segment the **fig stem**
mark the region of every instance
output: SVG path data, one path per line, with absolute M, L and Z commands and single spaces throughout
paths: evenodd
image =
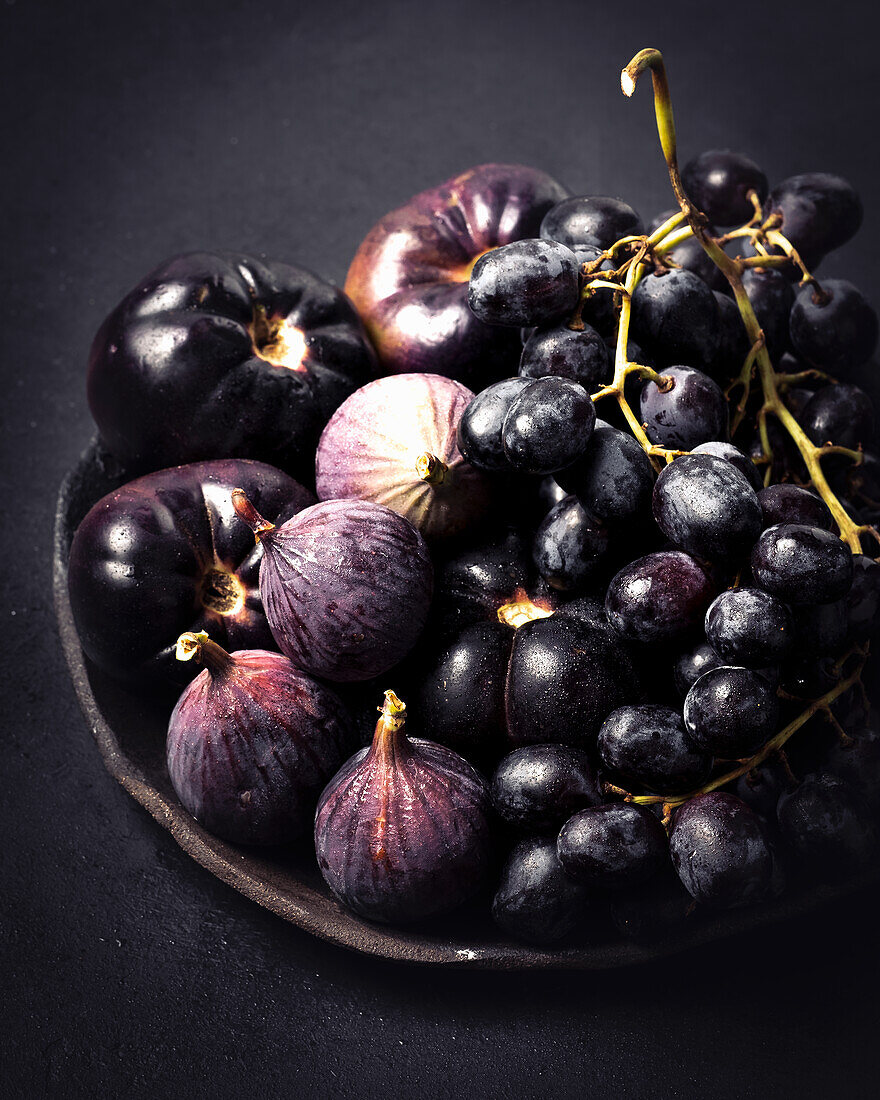
M 204 665 L 212 676 L 226 671 L 232 663 L 232 656 L 217 643 L 210 639 L 207 633 L 203 631 L 197 632 L 186 632 L 180 635 L 176 643 L 175 652 L 176 659 L 182 661 L 195 660 Z
M 441 485 L 444 481 L 449 467 L 435 455 L 429 452 L 423 452 L 417 457 L 415 465 L 417 476 L 422 480 L 431 485 Z
M 232 504 L 237 516 L 251 528 L 258 542 L 275 529 L 275 525 L 268 521 L 260 515 L 241 488 L 234 488 L 231 495 Z

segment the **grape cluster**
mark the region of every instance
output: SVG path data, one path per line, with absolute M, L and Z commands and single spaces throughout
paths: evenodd
M 771 188 L 761 168 L 743 154 L 710 150 L 670 173 L 682 209 L 647 224 L 620 198 L 569 197 L 546 213 L 537 238 L 498 247 L 477 261 L 469 281 L 469 307 L 486 324 L 523 330 L 519 372 L 478 392 L 458 424 L 459 447 L 470 463 L 496 478 L 500 497 L 519 506 L 518 531 L 449 562 L 440 577 L 439 604 L 474 622 L 488 612 L 462 603 L 458 586 L 468 571 L 489 570 L 499 597 L 508 576 L 532 596 L 529 606 L 612 641 L 633 671 L 629 702 L 593 697 L 589 709 L 604 713 L 596 736 L 574 742 L 556 719 L 552 686 L 545 683 L 545 721 L 495 767 L 491 797 L 512 841 L 492 913 L 510 934 L 536 942 L 556 942 L 576 926 L 583 911 L 604 897 L 617 927 L 633 936 L 664 928 L 693 908 L 724 908 L 768 900 L 790 881 L 864 868 L 880 838 L 880 733 L 861 684 L 880 605 L 880 564 L 873 559 L 880 499 L 880 455 L 873 451 L 875 418 L 870 398 L 853 380 L 877 347 L 878 316 L 852 283 L 815 276 L 823 257 L 855 234 L 863 216 L 858 196 L 845 180 L 821 172 L 793 177 Z M 446 693 L 473 656 L 480 626 L 448 648 L 438 675 Z M 537 683 L 547 654 L 538 651 L 528 672 Z

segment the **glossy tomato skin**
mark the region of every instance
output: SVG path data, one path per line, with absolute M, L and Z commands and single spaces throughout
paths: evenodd
M 68 581 L 73 614 L 84 653 L 102 670 L 122 680 L 188 680 L 199 670 L 174 659 L 174 646 L 181 632 L 204 630 L 225 649 L 277 649 L 264 614 L 257 586 L 262 549 L 231 507 L 231 489 L 242 486 L 268 520 L 278 524 L 314 502 L 314 496 L 288 475 L 266 464 L 245 460 L 222 460 L 184 465 L 145 475 L 108 494 L 93 506 L 76 531 L 69 558 Z
M 140 472 L 201 460 L 230 457 L 259 459 L 308 477 L 321 428 L 342 401 L 375 374 L 375 355 L 353 306 L 344 293 L 301 268 L 230 253 L 197 252 L 171 258 L 143 279 L 106 318 L 92 344 L 88 377 L 88 402 L 104 443 L 128 468 Z
M 386 373 L 433 372 L 457 379 L 476 391 L 515 371 L 521 351 L 518 332 L 500 330 L 478 320 L 468 307 L 468 283 L 472 265 L 481 255 L 497 246 L 536 236 L 546 212 L 569 193 L 545 173 L 522 165 L 484 164 L 421 193 L 377 222 L 360 245 L 349 270 L 344 288 L 360 311 Z

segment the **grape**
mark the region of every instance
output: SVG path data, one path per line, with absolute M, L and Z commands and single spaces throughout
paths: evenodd
M 813 270 L 826 254 L 845 243 L 856 233 L 862 221 L 863 214 L 861 200 L 850 184 L 844 178 L 824 173 L 807 173 L 788 178 L 772 189 L 764 209 L 765 216 L 776 214 L 781 216 L 781 231 L 796 249 L 808 268 Z M 798 277 L 799 273 L 792 267 L 792 277 Z
M 672 449 L 687 450 L 707 441 L 726 440 L 728 433 L 728 405 L 723 393 L 716 383 L 703 372 L 687 366 L 673 366 L 663 369 L 663 376 L 674 380 L 672 388 L 664 392 L 652 381 L 647 381 L 642 388 L 639 401 L 641 417 L 648 437 L 652 443 Z
M 689 237 L 664 253 L 663 260 L 664 265 L 689 271 L 699 277 L 714 291 L 724 292 L 729 289 L 729 284 L 723 274 L 696 238 Z M 653 232 L 680 211 L 668 210 L 652 219 L 648 227 L 649 232 Z M 710 225 L 707 230 L 709 234 L 715 236 L 718 232 Z
M 615 292 L 606 286 L 593 289 L 583 297 L 580 312 L 581 319 L 605 336 L 612 332 L 616 326 L 617 312 L 614 299 Z M 583 280 L 583 265 L 592 265 L 604 255 L 603 250 L 596 245 L 587 244 L 572 248 L 581 267 Z M 603 272 L 613 271 L 616 265 L 605 258 L 590 278 L 601 278 Z
M 685 652 L 677 658 L 673 667 L 674 682 L 676 690 L 683 700 L 697 679 L 711 669 L 726 664 L 707 643 L 700 643 L 693 649 Z
M 596 389 L 610 381 L 612 373 L 611 355 L 604 341 L 595 329 L 586 324 L 582 330 L 572 330 L 564 324 L 550 328 L 537 329 L 524 344 L 519 369 L 520 376 L 534 379 L 552 375 L 570 379 L 585 387 L 588 391 Z
M 626 803 L 609 803 L 579 811 L 562 826 L 557 843 L 557 852 L 562 866 L 573 878 L 603 889 L 616 889 L 644 882 L 661 870 L 669 854 L 665 830 L 656 817 L 645 807 Z
M 779 716 L 779 707 L 774 688 L 757 672 L 735 666 L 722 666 L 708 671 L 693 684 L 684 701 L 684 722 L 690 741 L 695 748 L 726 759 L 738 759 L 751 755 L 764 745 L 776 732 Z
M 785 664 L 781 670 L 781 686 L 788 693 L 799 698 L 806 699 L 818 698 L 826 693 L 836 685 L 839 679 L 834 669 L 834 659 L 827 657 L 797 657 Z
M 807 489 L 791 484 L 774 484 L 763 489 L 757 494 L 762 513 L 764 529 L 780 524 L 794 524 L 810 526 L 832 531 L 835 527 L 833 517 L 827 506 L 818 495 Z
M 874 352 L 878 337 L 878 317 L 865 298 L 850 282 L 840 279 L 822 280 L 822 294 L 811 286 L 805 286 L 798 293 L 790 314 L 790 331 L 791 343 L 799 356 L 815 367 L 836 374 L 844 374 L 866 362 Z
M 821 874 L 838 873 L 863 868 L 876 847 L 876 836 L 867 807 L 856 792 L 835 776 L 821 773 L 807 776 L 795 790 L 780 797 L 777 809 L 777 817 L 782 837 L 808 871 Z
M 757 164 L 745 155 L 727 150 L 711 150 L 703 153 L 689 161 L 682 170 L 682 182 L 686 192 L 698 209 L 713 222 L 726 227 L 750 221 L 754 214 L 754 208 L 748 196 L 750 191 L 755 191 L 760 202 L 764 202 L 768 189 L 767 177 Z
M 783 661 L 792 650 L 796 636 L 791 611 L 786 604 L 761 589 L 743 587 L 724 592 L 715 599 L 707 611 L 705 622 L 706 637 L 714 651 L 728 664 L 757 669 Z
M 710 775 L 712 756 L 697 750 L 687 741 L 681 714 L 669 707 L 655 704 L 621 706 L 608 716 L 600 729 L 598 744 L 600 758 L 605 767 L 626 783 L 634 782 L 651 791 L 664 795 L 682 793 L 700 785 Z
M 478 319 L 489 324 L 517 327 L 553 323 L 573 311 L 579 296 L 579 265 L 573 252 L 558 242 L 536 239 L 525 239 L 503 245 L 486 253 L 479 258 L 472 271 L 468 289 L 468 305 Z
M 761 512 L 756 493 L 742 473 L 729 461 L 709 454 L 682 456 L 664 468 L 658 476 L 653 492 L 652 509 L 655 520 L 665 535 L 686 551 L 700 558 L 735 559 L 746 553 L 761 532 Z
M 708 441 L 693 448 L 691 453 L 696 455 L 703 454 L 709 454 L 729 462 L 744 475 L 754 490 L 758 492 L 762 489 L 763 483 L 759 469 L 748 455 L 739 448 L 731 443 L 720 441 Z
M 518 829 L 535 834 L 551 833 L 555 836 L 564 822 L 580 809 L 601 803 L 601 799 L 590 760 L 586 753 L 560 744 L 539 744 L 519 747 L 502 758 L 492 778 L 491 793 L 495 810 L 504 822 Z
M 875 715 L 874 724 L 848 729 L 846 742 L 837 736 L 825 758 L 825 769 L 837 777 L 860 796 L 875 815 L 880 811 L 880 733 Z
M 666 272 L 648 274 L 636 287 L 632 297 L 632 327 L 635 338 L 645 344 L 652 355 L 663 364 L 709 365 L 715 360 L 719 349 L 719 311 L 713 292 L 698 276 L 689 271 L 674 269 Z
M 480 392 L 467 406 L 458 426 L 457 442 L 462 455 L 475 466 L 483 470 L 494 471 L 510 469 L 502 444 L 502 433 L 504 420 L 512 403 L 530 383 L 529 379 L 514 377 L 497 382 Z
M 853 641 L 862 642 L 875 635 L 880 627 L 880 618 L 877 613 L 880 609 L 880 564 L 866 555 L 858 554 L 853 557 L 853 582 L 846 599 L 848 619 L 848 635 Z
M 829 603 L 805 605 L 792 608 L 794 634 L 797 641 L 797 654 L 809 657 L 829 655 L 839 653 L 847 639 L 848 620 L 846 599 L 842 599 Z
M 775 822 L 777 804 L 781 794 L 787 790 L 791 781 L 780 766 L 766 761 L 759 767 L 751 770 L 738 778 L 735 784 L 735 794 L 754 810 L 766 822 Z
M 724 381 L 740 373 L 749 350 L 748 336 L 736 302 L 728 295 L 714 291 L 719 313 L 719 344 L 715 359 L 710 363 L 703 364 L 705 371 L 717 380 Z
M 647 455 L 632 435 L 619 430 L 601 420 L 597 420 L 585 452 L 573 465 L 559 472 L 558 480 L 567 491 L 575 494 L 586 509 L 598 518 L 611 522 L 620 522 L 632 519 L 644 511 L 650 501 L 654 480 L 653 468 Z
M 609 533 L 604 524 L 586 512 L 574 496 L 566 496 L 560 503 L 553 507 L 537 530 L 533 545 L 533 560 L 537 569 L 553 588 L 563 591 L 570 591 L 582 588 L 595 574 L 607 556 L 609 545 Z
M 588 887 L 567 875 L 558 859 L 555 839 L 537 838 L 522 839 L 512 850 L 503 869 L 499 886 L 492 904 L 492 915 L 498 925 L 515 938 L 538 944 L 556 943 L 574 930 L 588 906 L 590 895 Z
M 798 419 L 805 432 L 814 444 L 820 446 L 829 442 L 854 449 L 871 441 L 874 435 L 874 407 L 868 395 L 857 386 L 843 383 L 823 388 L 813 395 L 802 410 Z
M 765 832 L 758 816 L 739 798 L 726 792 L 712 792 L 694 797 L 677 810 L 670 835 L 670 851 L 674 867 L 691 896 L 701 903 L 721 908 L 728 908 L 757 901 L 764 897 L 771 883 L 772 859 Z
M 687 634 L 701 623 L 706 609 L 715 594 L 714 585 L 705 569 L 689 554 L 672 550 L 648 554 L 627 565 L 614 576 L 608 586 L 605 604 L 608 620 L 619 635 L 630 640 L 643 642 L 670 641 Z
M 504 452 L 510 465 L 517 470 L 539 474 L 548 474 L 571 465 L 584 453 L 595 423 L 595 409 L 588 393 L 576 382 L 553 375 L 530 382 L 513 400 L 504 419 L 502 438 Z
M 602 196 L 573 196 L 563 200 L 550 209 L 542 220 L 539 233 L 542 238 L 561 243 L 573 249 L 582 249 L 589 244 L 605 250 L 622 237 L 642 235 L 644 231 L 642 221 L 633 208 L 620 199 Z
M 773 269 L 749 268 L 742 274 L 743 285 L 765 337 L 767 350 L 772 361 L 776 363 L 788 349 L 790 344 L 789 329 L 789 317 L 794 300 L 794 291 L 784 275 Z
M 780 524 L 769 528 L 762 533 L 752 549 L 751 566 L 753 577 L 758 586 L 792 605 L 833 602 L 845 596 L 851 586 L 853 574 L 852 554 L 842 541 L 829 531 L 800 524 Z
M 552 508 L 563 500 L 569 495 L 553 476 L 548 475 L 541 479 L 538 489 L 539 510 L 542 517 L 546 516 Z

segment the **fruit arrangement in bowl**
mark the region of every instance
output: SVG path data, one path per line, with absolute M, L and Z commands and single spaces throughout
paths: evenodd
M 82 702 L 111 770 L 198 860 L 245 893 L 311 931 L 360 950 L 401 958 L 495 966 L 620 965 L 801 911 L 876 875 L 880 836 L 880 729 L 868 695 L 880 599 L 880 482 L 873 403 L 860 384 L 878 341 L 877 314 L 855 285 L 816 274 L 823 258 L 859 230 L 862 203 L 846 180 L 824 173 L 794 176 L 773 187 L 750 157 L 721 149 L 701 154 L 679 171 L 668 86 L 660 53 L 646 49 L 622 73 L 625 94 L 650 69 L 660 138 L 678 208 L 647 222 L 620 198 L 572 194 L 541 171 L 518 165 L 481 165 L 425 192 L 379 221 L 354 255 L 344 291 L 293 265 L 207 252 L 170 259 L 148 276 L 110 313 L 94 340 L 87 384 L 99 440 L 62 492 L 56 561 L 61 631 Z

